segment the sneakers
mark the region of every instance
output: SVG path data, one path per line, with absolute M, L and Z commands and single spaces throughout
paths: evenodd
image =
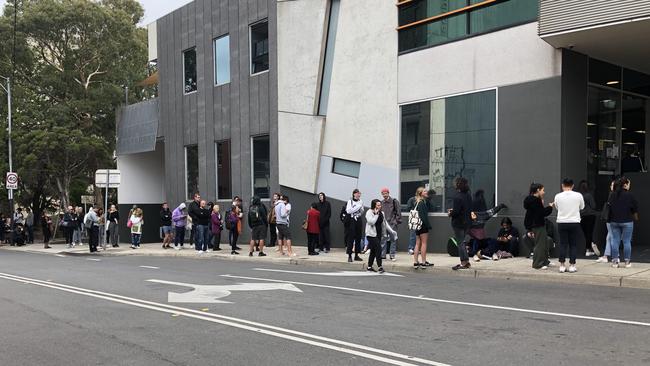
M 384 273 L 386 272 L 384 271 L 383 267 L 380 266 L 378 269 L 378 272 L 383 274 Z
M 481 259 L 480 258 L 478 255 L 474 255 L 473 258 L 474 261 L 476 262 L 480 262 Z
M 353 261 L 352 257 L 350 256 L 348 256 L 348 260 L 346 260 L 350 263 L 354 262 Z
M 432 267 L 435 265 L 431 263 L 430 263 L 427 261 L 423 262 L 425 263 L 421 263 L 422 266 L 427 267 Z
M 414 250 L 413 249 L 409 249 L 408 251 L 409 255 L 413 255 L 414 254 Z
M 599 250 L 597 245 L 596 244 L 592 242 L 591 245 L 591 247 L 593 251 L 596 256 L 600 256 L 600 250 Z
M 493 253 L 492 260 L 494 261 L 498 261 L 500 259 L 498 255 L 495 253 L 494 255 Z
M 367 271 L 370 272 L 377 272 L 374 268 L 369 266 L 368 268 L 367 266 Z
M 586 250 L 585 256 L 588 257 L 590 257 L 596 255 L 596 253 L 590 250 Z
M 249 252 L 249 257 L 253 257 L 253 252 Z
M 540 270 L 548 270 L 548 266 L 546 265 L 543 266 L 539 268 L 535 268 L 535 269 Z
M 354 260 L 355 261 L 362 261 L 364 260 L 357 255 L 355 255 Z
M 565 264 L 560 264 L 559 271 L 559 273 L 565 273 L 566 269 L 567 268 L 563 265 Z
M 569 273 L 573 273 L 577 272 L 577 269 L 575 265 L 570 265 L 568 271 Z
M 632 266 L 632 265 L 630 261 L 626 261 L 625 264 L 625 268 L 631 268 Z
M 472 266 L 468 263 L 464 264 L 466 265 L 460 264 L 456 265 L 452 267 L 452 270 L 457 270 L 470 269 L 471 267 Z
M 259 257 L 263 257 L 268 255 L 263 252 L 261 250 L 258 254 Z
M 596 261 L 596 262 L 601 263 L 607 263 L 608 261 L 608 257 L 606 256 L 603 256 L 599 257 Z
M 393 256 L 391 256 L 390 259 L 392 261 L 396 261 L 396 258 Z
M 613 262 L 611 265 L 612 268 L 619 268 L 619 263 L 617 262 Z
M 233 250 L 231 251 L 231 255 L 239 255 L 239 253 L 237 251 Z

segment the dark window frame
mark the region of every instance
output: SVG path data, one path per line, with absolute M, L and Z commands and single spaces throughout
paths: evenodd
M 223 140 L 215 141 L 214 147 L 215 149 L 215 165 L 216 187 L 216 194 L 217 200 L 226 200 L 232 198 L 232 178 L 231 139 L 225 139 Z M 228 163 L 227 164 L 227 179 L 221 176 L 220 171 L 220 157 L 226 158 Z M 225 157 L 219 154 L 219 145 L 226 144 L 228 153 Z M 227 192 L 223 192 L 223 194 L 220 194 L 221 182 L 224 182 L 227 181 Z
M 249 68 L 250 76 L 254 76 L 262 74 L 270 70 L 270 53 L 269 30 L 269 18 L 264 18 L 253 23 L 249 24 L 248 28 L 249 48 Z M 266 53 L 258 56 L 253 55 L 254 48 L 253 41 L 253 36 L 254 28 L 263 24 L 266 24 Z M 266 69 L 259 71 L 254 71 L 254 58 L 259 57 L 265 58 L 266 56 Z
M 197 59 L 196 46 L 193 46 L 182 51 L 183 81 L 183 94 L 188 95 L 194 93 L 198 91 L 198 70 Z M 195 52 L 194 53 L 194 75 L 196 80 L 194 80 L 194 90 L 186 91 L 187 84 L 186 71 L 186 53 L 191 51 Z
M 271 136 L 268 134 L 260 134 L 251 136 L 251 143 L 250 147 L 251 155 L 251 191 L 252 195 L 256 195 L 262 199 L 267 199 L 272 196 L 271 189 L 271 175 L 272 171 L 271 166 Z M 255 183 L 256 175 L 255 162 L 256 164 L 255 151 L 255 142 L 259 139 L 266 139 L 268 146 L 268 175 L 264 177 L 267 179 L 267 185 L 268 191 L 266 196 L 256 194 L 256 187 Z

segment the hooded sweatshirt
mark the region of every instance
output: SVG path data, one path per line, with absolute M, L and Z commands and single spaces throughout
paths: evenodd
M 327 201 L 327 198 L 325 194 L 321 192 L 323 196 L 323 200 L 322 202 L 318 201 L 317 204 L 317 209 L 320 213 L 320 228 L 324 227 L 329 226 L 331 215 L 331 205 L 329 201 Z
M 187 224 L 187 215 L 182 212 L 186 207 L 185 203 L 182 203 L 173 211 L 172 216 L 172 220 L 174 224 L 175 227 L 185 227 Z
M 545 227 L 545 218 L 553 212 L 553 208 L 549 206 L 545 208 L 541 199 L 532 195 L 527 196 L 525 199 L 523 205 L 526 211 L 524 222 L 525 227 L 527 230 L 531 230 L 534 228 Z

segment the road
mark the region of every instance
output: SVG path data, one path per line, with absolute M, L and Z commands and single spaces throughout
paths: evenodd
M 650 348 L 647 343 L 650 332 L 650 291 L 644 290 L 491 279 L 478 279 L 423 273 L 365 276 L 365 272 L 343 273 L 325 268 L 273 265 L 258 267 L 243 261 L 183 258 L 58 256 L 26 253 L 1 252 L 0 261 L 0 365 L 464 365 L 605 365 L 619 362 L 628 365 L 650 365 Z

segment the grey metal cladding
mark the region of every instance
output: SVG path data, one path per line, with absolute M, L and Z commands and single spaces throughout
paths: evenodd
M 555 0 L 540 0 L 539 33 L 540 36 L 587 27 L 628 20 L 646 17 L 650 16 L 650 0 Z
M 175 204 L 185 199 L 184 146 L 199 145 L 199 189 L 206 198 L 215 199 L 216 192 L 215 142 L 229 139 L 231 143 L 231 181 L 233 193 L 247 200 L 252 193 L 251 182 L 251 136 L 269 134 L 271 143 L 271 183 L 273 188 L 278 188 L 277 155 L 277 71 L 275 67 L 276 43 L 276 0 L 196 0 L 161 18 L 157 23 L 160 79 L 159 89 L 161 104 L 160 124 L 164 141 L 167 200 Z M 271 63 L 269 73 L 250 76 L 249 43 L 249 25 L 266 18 L 269 22 L 269 50 Z M 230 83 L 214 86 L 214 67 L 213 40 L 226 34 L 230 35 L 230 54 L 231 74 Z M 183 76 L 182 51 L 196 47 L 197 57 L 197 91 L 189 94 L 183 93 Z
M 159 123 L 159 103 L 158 98 L 119 108 L 117 112 L 117 140 L 116 149 L 117 155 L 123 155 L 153 151 L 155 147 Z

